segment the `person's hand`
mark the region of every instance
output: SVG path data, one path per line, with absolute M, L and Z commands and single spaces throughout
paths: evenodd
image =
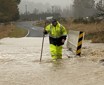
M 47 31 L 45 30 L 42 32 L 45 34 L 47 34 Z
M 66 42 L 65 41 L 65 39 L 62 39 L 62 43 Z

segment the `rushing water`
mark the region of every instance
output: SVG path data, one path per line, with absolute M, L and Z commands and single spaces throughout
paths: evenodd
M 16 38 L 18 39 L 12 38 L 7 38 L 0 40 L 0 85 L 104 85 L 104 78 L 103 76 L 104 72 L 104 68 L 98 64 L 91 61 L 88 61 L 85 57 L 79 58 L 67 58 L 67 56 L 65 54 L 65 50 L 64 48 L 63 55 L 63 59 L 56 62 L 52 62 L 51 59 L 50 55 L 49 48 L 48 38 L 46 37 L 45 39 L 43 53 L 42 62 L 39 62 L 40 56 L 41 44 L 42 38 Z

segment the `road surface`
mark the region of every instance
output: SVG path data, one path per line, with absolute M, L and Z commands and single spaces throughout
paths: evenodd
M 32 25 L 36 22 L 32 21 L 27 21 L 25 22 L 18 22 L 15 24 L 19 27 L 24 28 L 28 30 L 28 35 L 27 33 L 26 37 L 42 37 L 43 35 L 43 28 L 41 27 L 39 27 Z

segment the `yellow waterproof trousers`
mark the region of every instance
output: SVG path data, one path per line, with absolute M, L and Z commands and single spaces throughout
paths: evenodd
M 62 59 L 62 46 L 56 46 L 52 44 L 50 44 L 50 48 L 51 56 L 53 60 Z

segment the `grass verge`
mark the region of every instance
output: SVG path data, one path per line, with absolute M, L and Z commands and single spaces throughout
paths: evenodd
M 15 38 L 23 37 L 27 34 L 27 30 L 22 28 L 16 28 L 12 30 L 8 35 L 8 37 L 17 37 Z
M 93 43 L 104 43 L 104 21 L 103 21 L 99 23 L 93 23 L 85 24 L 81 23 L 75 24 L 77 23 L 70 23 L 72 24 L 68 23 L 70 24 L 65 24 L 66 28 L 70 31 L 70 30 L 81 31 L 85 32 L 85 39 L 88 40 L 92 40 Z
M 25 29 L 16 27 L 15 25 L 7 25 L 5 26 L 0 26 L 0 40 L 1 38 L 10 37 L 14 37 L 18 38 L 23 37 L 27 34 L 28 31 Z

